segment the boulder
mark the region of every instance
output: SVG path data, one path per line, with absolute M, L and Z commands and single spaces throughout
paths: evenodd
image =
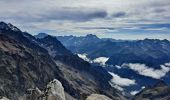
M 104 95 L 96 94 L 90 94 L 92 95 L 88 96 L 86 100 L 113 100 L 108 97 Z

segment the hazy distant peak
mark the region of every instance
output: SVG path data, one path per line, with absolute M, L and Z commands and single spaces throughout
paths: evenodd
M 91 38 L 98 38 L 96 35 L 92 34 L 88 34 L 84 37 Z
M 41 39 L 52 42 L 59 42 L 55 36 L 53 36 L 46 34 L 47 35 L 42 38 L 39 39 Z
M 46 33 L 37 33 L 39 34 L 35 35 L 35 37 L 40 39 L 45 37 L 49 35 Z

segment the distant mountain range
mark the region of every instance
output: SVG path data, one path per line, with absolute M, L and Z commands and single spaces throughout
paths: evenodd
M 70 50 L 74 53 L 79 55 L 80 57 L 89 62 L 93 65 L 99 65 L 104 67 L 107 71 L 112 73 L 113 77 L 117 77 L 118 80 L 122 80 L 122 82 L 125 82 L 130 83 L 125 85 L 120 83 L 116 81 L 116 78 L 113 80 L 114 86 L 115 87 L 121 90 L 131 92 L 133 95 L 134 91 L 140 91 L 143 87 L 147 87 L 148 85 L 152 85 L 157 82 L 161 80 L 163 80 L 168 84 L 170 84 L 170 51 L 170 41 L 166 40 L 151 39 L 137 40 L 132 41 L 124 40 L 117 40 L 109 38 L 105 39 L 99 38 L 96 35 L 90 34 L 89 35 L 76 37 L 77 36 L 57 36 L 57 38 L 66 48 Z
M 143 63 L 149 66 L 151 66 L 157 68 L 161 64 L 168 63 L 166 62 L 170 61 L 170 42 L 167 40 L 149 39 L 134 41 L 128 41 L 109 39 L 101 39 L 94 35 L 90 34 L 88 35 L 83 37 L 83 36 L 78 37 L 72 36 L 58 36 L 57 39 L 63 43 L 63 45 L 74 53 L 86 53 L 89 58 L 94 59 L 102 56 L 105 57 L 109 57 L 109 60 L 105 63 L 109 64 L 116 65 L 121 65 L 124 63 Z

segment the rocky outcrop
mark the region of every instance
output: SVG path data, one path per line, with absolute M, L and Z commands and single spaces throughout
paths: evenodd
M 26 100 L 66 100 L 65 97 L 64 89 L 61 83 L 61 82 L 56 79 L 52 80 L 54 81 L 49 82 L 45 89 L 41 90 L 43 91 L 39 90 L 36 86 L 36 88 L 32 88 L 27 90 L 27 94 L 21 99 Z
M 92 95 L 88 96 L 86 100 L 113 100 L 108 97 L 104 95 L 96 94 L 90 94 Z
M 61 82 L 56 79 L 54 79 L 54 80 L 50 82 L 47 86 L 47 92 L 46 90 L 47 94 L 47 99 L 50 100 L 65 100 L 64 88 L 63 87 L 61 83 Z

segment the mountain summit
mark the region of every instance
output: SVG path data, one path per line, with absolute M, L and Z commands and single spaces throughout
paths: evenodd
M 18 28 L 9 23 L 7 24 L 4 22 L 0 22 L 0 31 L 20 31 Z

